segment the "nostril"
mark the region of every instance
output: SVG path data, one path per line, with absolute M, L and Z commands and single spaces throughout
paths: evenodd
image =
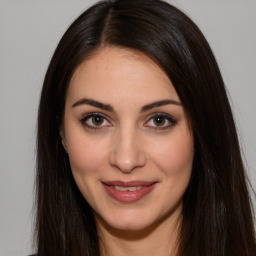
M 119 152 L 112 152 L 110 155 L 109 162 L 111 166 L 118 169 L 122 172 L 125 173 L 129 173 L 133 171 L 134 169 L 139 168 L 144 166 L 146 162 L 146 159 L 143 153 L 136 152 L 122 153 L 122 154 Z
M 134 129 L 134 126 L 129 126 L 131 125 L 127 124 L 122 129 L 120 128 L 115 135 L 115 139 L 111 145 L 111 149 L 109 152 L 109 162 L 112 167 L 116 168 L 124 173 L 129 173 L 135 169 L 144 166 L 146 162 L 144 151 L 142 147 L 143 143 L 139 143 L 139 139 L 138 135 Z

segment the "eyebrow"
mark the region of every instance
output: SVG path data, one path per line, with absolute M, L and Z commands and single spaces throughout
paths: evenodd
M 152 108 L 159 107 L 165 105 L 173 104 L 174 105 L 181 106 L 183 105 L 179 102 L 174 100 L 167 99 L 162 100 L 158 101 L 157 101 L 146 105 L 141 108 L 141 111 L 144 112 L 145 112 L 152 109 Z
M 114 108 L 111 105 L 102 103 L 98 101 L 91 99 L 85 98 L 83 98 L 79 100 L 72 105 L 72 108 L 75 107 L 86 104 L 86 105 L 90 105 L 96 107 L 110 112 L 114 112 Z
M 111 105 L 102 103 L 98 101 L 91 99 L 85 98 L 83 98 L 79 100 L 72 105 L 72 108 L 75 107 L 83 105 L 90 105 L 110 112 L 115 112 L 113 107 Z M 165 99 L 163 100 L 157 101 L 143 106 L 141 109 L 141 112 L 145 112 L 152 109 L 156 107 L 158 107 L 171 104 L 179 106 L 183 105 L 179 102 L 174 100 L 166 99 Z

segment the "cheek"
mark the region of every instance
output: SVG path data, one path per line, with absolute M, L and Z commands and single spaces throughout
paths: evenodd
M 160 169 L 164 172 L 166 176 L 184 177 L 190 177 L 191 173 L 194 154 L 194 148 L 193 139 L 191 135 L 186 133 L 184 136 L 178 136 L 166 141 L 157 147 L 155 147 L 151 153 L 152 157 Z
M 154 152 L 155 160 L 156 165 L 163 175 L 162 176 L 162 197 L 158 197 L 158 201 L 162 198 L 163 205 L 167 206 L 163 209 L 163 213 L 168 212 L 168 209 L 174 210 L 181 205 L 182 199 L 185 192 L 188 186 L 191 176 L 192 168 L 194 153 L 194 147 L 193 140 L 190 136 L 186 137 L 186 136 L 181 139 L 176 139 L 170 140 L 168 144 L 167 143 L 158 148 L 158 152 Z
M 84 132 L 78 132 L 68 138 L 67 137 L 68 145 L 68 152 L 70 164 L 73 176 L 76 183 L 79 189 L 83 195 L 90 205 L 94 205 L 95 200 L 93 192 L 96 188 L 97 182 L 100 176 L 101 170 L 104 166 L 104 164 L 106 157 L 106 141 L 97 139 L 97 143 L 93 140 L 85 136 Z
M 85 135 L 84 131 L 80 132 L 77 132 L 67 138 L 68 144 L 68 152 L 71 168 L 74 175 L 81 175 L 85 176 L 88 174 L 97 172 L 102 163 L 106 158 L 106 141 L 96 138 L 95 140 L 89 138 Z

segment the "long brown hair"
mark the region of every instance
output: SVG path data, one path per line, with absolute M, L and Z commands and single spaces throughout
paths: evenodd
M 162 1 L 156 0 L 118 0 L 99 2 L 80 15 L 71 25 L 61 39 L 50 62 L 44 81 L 38 115 L 37 160 L 37 207 L 36 232 L 38 256 L 100 256 L 99 239 L 91 208 L 79 191 L 72 176 L 68 158 L 62 146 L 59 131 L 62 121 L 67 89 L 72 75 L 79 64 L 91 55 L 100 47 L 108 46 L 121 47 L 136 50 L 144 53 L 162 67 L 172 82 L 182 102 L 194 136 L 195 152 L 191 181 L 184 195 L 183 206 L 183 215 L 179 239 L 179 256 L 256 256 L 256 249 L 252 210 L 234 121 L 223 81 L 213 54 L 206 40 L 198 28 L 186 15 L 176 8 Z

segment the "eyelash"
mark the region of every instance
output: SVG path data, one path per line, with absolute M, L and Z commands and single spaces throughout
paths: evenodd
M 158 130 L 162 131 L 160 130 L 165 130 L 169 128 L 170 128 L 178 122 L 172 117 L 171 116 L 164 113 L 155 113 L 155 114 L 151 116 L 149 120 L 148 120 L 144 126 L 149 128 L 151 129 Z M 163 126 L 153 126 L 147 125 L 149 122 L 154 120 L 154 118 L 158 118 L 158 117 L 166 119 L 164 121 L 164 125 L 167 122 L 170 124 Z
M 154 130 L 159 130 L 159 131 L 168 129 L 177 123 L 177 121 L 172 117 L 171 116 L 164 113 L 157 113 L 153 115 L 149 118 L 149 119 L 144 126 Z M 82 125 L 90 129 L 97 130 L 106 128 L 112 126 L 107 117 L 101 113 L 98 113 L 94 112 L 96 113 L 91 113 L 82 118 L 81 121 Z M 104 125 L 100 124 L 99 126 L 95 125 L 96 126 L 87 123 L 90 118 L 94 118 L 92 117 L 98 117 L 103 118 L 103 124 L 106 120 L 110 125 Z M 151 121 L 153 121 L 154 118 L 158 118 L 156 117 L 164 118 L 164 125 L 167 121 L 169 124 L 164 126 L 153 126 L 147 124 Z
M 101 129 L 105 129 L 103 128 L 108 127 L 112 125 L 103 126 L 99 126 L 95 125 L 96 126 L 90 125 L 86 123 L 90 118 L 97 117 L 103 118 L 103 122 L 108 121 L 106 122 L 111 123 L 107 120 L 108 118 L 106 116 L 101 113 L 98 113 L 94 112 L 96 113 L 91 113 L 87 115 L 81 119 L 81 123 L 87 128 L 96 130 Z

